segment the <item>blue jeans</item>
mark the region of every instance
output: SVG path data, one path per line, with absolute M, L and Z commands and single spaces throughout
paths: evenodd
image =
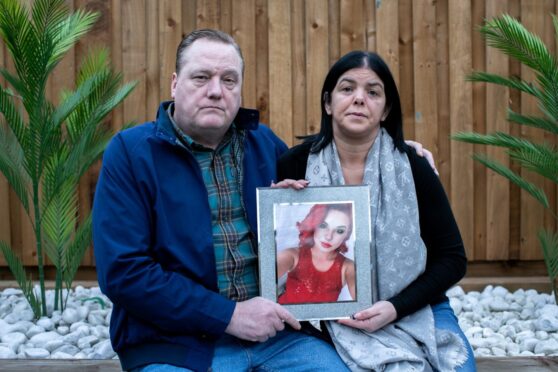
M 468 340 L 459 326 L 458 320 L 450 306 L 449 301 L 445 301 L 433 306 L 432 307 L 435 323 L 435 327 L 438 329 L 444 329 L 449 330 L 459 335 L 462 339 L 468 351 L 468 358 L 464 364 L 456 369 L 456 372 L 476 372 L 476 364 L 473 352 Z
M 333 346 L 322 340 L 299 331 L 285 330 L 280 332 L 274 337 L 262 343 L 244 341 L 226 334 L 217 342 L 211 368 L 213 372 L 232 371 L 291 371 L 295 372 L 312 371 L 349 371 L 338 355 Z M 185 372 L 191 370 L 166 364 L 151 364 L 134 370 L 132 372 Z

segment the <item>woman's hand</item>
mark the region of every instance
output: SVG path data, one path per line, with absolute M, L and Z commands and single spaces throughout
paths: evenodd
M 371 307 L 353 315 L 352 319 L 342 319 L 338 320 L 338 323 L 348 326 L 364 330 L 369 332 L 373 332 L 394 321 L 397 317 L 397 313 L 392 303 L 388 301 L 378 301 Z
M 272 182 L 271 185 L 272 188 L 292 188 L 298 190 L 299 190 L 303 189 L 307 187 L 309 183 L 310 182 L 304 179 L 296 180 L 290 179 L 286 179 L 276 183 Z

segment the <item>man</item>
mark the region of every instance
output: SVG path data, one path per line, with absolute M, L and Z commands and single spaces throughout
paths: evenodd
M 93 234 L 98 277 L 101 288 L 114 304 L 111 321 L 111 342 L 125 370 L 160 370 L 231 371 L 256 369 L 269 370 L 347 370 L 332 345 L 299 331 L 300 323 L 282 306 L 258 296 L 256 230 L 256 187 L 269 185 L 276 177 L 276 160 L 288 147 L 266 127 L 259 124 L 257 111 L 240 108 L 243 76 L 243 60 L 240 49 L 230 35 L 214 30 L 198 30 L 187 36 L 178 47 L 176 69 L 172 77 L 171 93 L 174 101 L 160 104 L 156 120 L 119 133 L 107 148 L 95 196 L 93 212 Z

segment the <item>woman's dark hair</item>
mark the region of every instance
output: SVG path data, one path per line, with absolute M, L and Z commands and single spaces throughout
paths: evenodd
M 318 152 L 329 144 L 333 139 L 332 116 L 327 113 L 325 107 L 326 101 L 330 103 L 332 92 L 341 76 L 347 71 L 356 68 L 368 68 L 376 73 L 383 83 L 386 97 L 386 107 L 389 111 L 388 115 L 385 120 L 381 122 L 381 127 L 385 128 L 393 140 L 395 148 L 403 152 L 404 150 L 404 144 L 402 122 L 402 112 L 399 94 L 393 76 L 384 60 L 376 53 L 364 51 L 353 51 L 346 54 L 337 61 L 330 69 L 325 79 L 321 94 L 321 124 L 319 133 L 311 136 L 303 137 L 305 140 L 313 143 L 311 152 Z
M 350 237 L 352 233 L 352 204 L 348 203 L 344 203 L 340 204 L 317 204 L 312 207 L 306 217 L 301 221 L 296 224 L 299 231 L 299 248 L 311 248 L 314 244 L 314 233 L 316 229 L 325 219 L 329 211 L 336 210 L 345 213 L 349 218 L 349 225 L 347 228 L 347 236 L 345 240 L 337 249 L 340 253 L 346 253 L 348 249 L 346 242 Z

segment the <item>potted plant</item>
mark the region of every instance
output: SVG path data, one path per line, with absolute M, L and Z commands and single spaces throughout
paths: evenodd
M 93 163 L 100 158 L 112 134 L 103 123 L 108 114 L 133 90 L 135 83 L 122 84 L 122 75 L 111 70 L 107 51 L 103 49 L 90 52 L 83 61 L 77 75 L 75 89 L 60 92 L 60 103 L 56 106 L 46 98 L 47 81 L 53 70 L 78 39 L 91 29 L 100 14 L 82 10 L 70 13 L 63 0 L 36 0 L 29 10 L 17 0 L 0 0 L 0 34 L 15 65 L 15 73 L 0 67 L 0 74 L 11 87 L 0 87 L 0 170 L 17 196 L 31 222 L 36 242 L 40 290 L 36 293 L 31 276 L 27 274 L 22 262 L 6 242 L 0 241 L 0 250 L 37 318 L 47 315 L 44 267 L 44 254 L 49 257 L 56 269 L 54 309 L 64 310 L 65 302 L 63 286 L 69 289 L 84 253 L 91 241 L 91 216 L 79 216 L 77 190 L 79 181 Z

